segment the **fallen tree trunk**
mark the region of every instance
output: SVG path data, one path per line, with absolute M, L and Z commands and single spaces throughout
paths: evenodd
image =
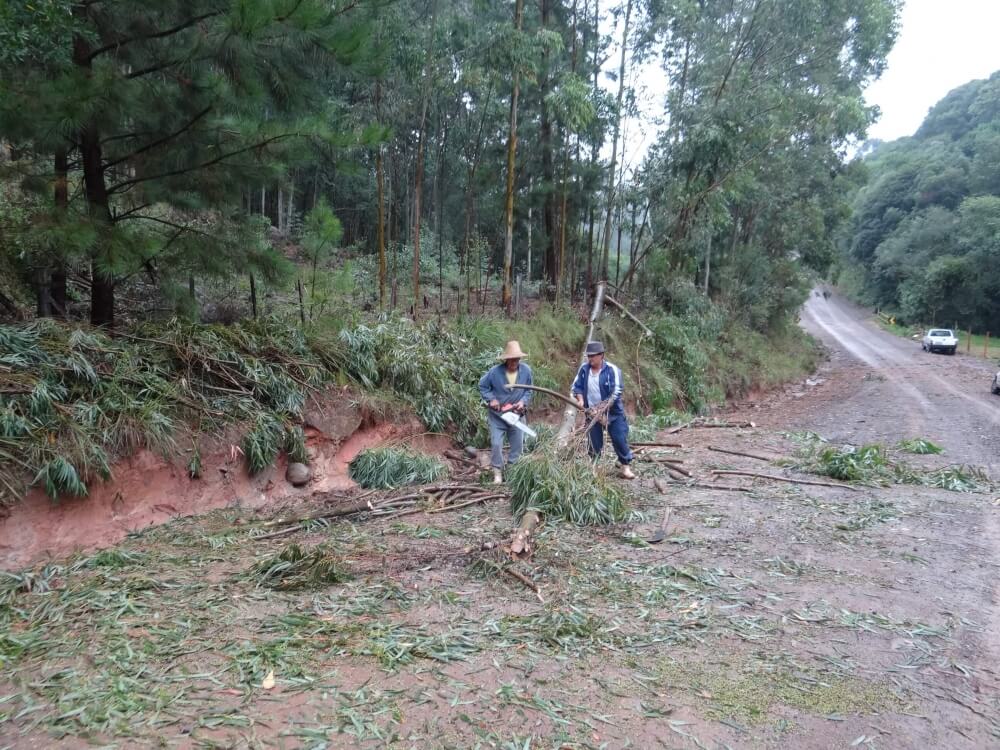
M 513 558 L 530 557 L 533 547 L 533 539 L 541 520 L 540 514 L 534 511 L 527 511 L 523 515 L 511 541 L 510 553 Z M 593 306 L 583 343 L 579 363 L 581 367 L 586 361 L 586 346 L 592 337 L 595 324 L 602 312 L 606 295 L 607 281 L 602 281 L 597 284 Z M 575 401 L 564 409 L 562 421 L 556 437 L 556 445 L 560 448 L 566 446 L 573 431 L 579 406 Z
M 744 476 L 754 478 L 759 478 L 782 482 L 805 485 L 847 489 L 856 492 L 860 489 L 850 485 L 839 483 L 795 479 L 786 477 L 752 472 L 729 470 L 714 470 L 712 474 L 719 475 Z

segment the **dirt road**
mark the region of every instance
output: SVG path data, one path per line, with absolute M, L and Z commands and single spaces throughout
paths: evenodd
M 551 523 L 542 528 L 534 559 L 517 569 L 541 589 L 538 597 L 517 579 L 474 562 L 483 541 L 508 540 L 513 520 L 503 503 L 452 512 L 307 526 L 284 539 L 257 539 L 258 511 L 235 508 L 177 521 L 132 537 L 116 548 L 0 580 L 0 746 L 231 747 L 548 748 L 829 748 L 974 750 L 1000 746 L 1000 622 L 996 582 L 1000 576 L 1000 489 L 982 479 L 973 493 L 927 487 L 928 472 L 953 464 L 988 465 L 997 476 L 1000 399 L 989 397 L 987 365 L 967 358 L 924 354 L 918 345 L 879 331 L 846 302 L 813 296 L 802 314 L 802 323 L 829 347 L 830 357 L 814 377 L 722 415 L 756 423 L 755 428 L 688 428 L 668 437 L 684 447 L 659 451 L 681 461 L 699 484 L 671 481 L 651 450 L 636 463 L 640 480 L 628 485 L 636 517 L 620 527 L 594 529 Z M 818 433 L 832 446 L 881 442 L 893 461 L 908 465 L 907 484 L 828 486 L 713 474 L 716 470 L 751 472 L 812 482 L 805 431 Z M 343 581 L 303 590 L 271 589 L 261 581 L 289 542 L 333 551 Z M 943 455 L 915 456 L 896 449 L 899 439 L 927 437 L 944 447 Z M 656 547 L 642 543 L 671 508 L 668 538 Z
M 831 349 L 830 368 L 849 373 L 864 371 L 865 377 L 840 405 L 840 413 L 823 414 L 822 423 L 833 437 L 857 443 L 871 437 L 883 440 L 919 435 L 930 437 L 948 446 L 951 460 L 1000 468 L 1000 399 L 990 394 L 989 387 L 995 368 L 979 357 L 935 355 L 922 351 L 919 342 L 902 339 L 879 328 L 854 306 L 835 295 L 827 299 L 813 293 L 803 310 L 802 323 L 807 330 Z

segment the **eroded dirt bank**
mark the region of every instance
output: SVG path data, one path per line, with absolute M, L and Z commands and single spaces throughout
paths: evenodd
M 966 463 L 996 466 L 997 423 L 983 363 L 932 355 L 876 329 L 845 302 L 814 298 L 802 318 L 831 347 L 831 359 L 810 380 L 733 409 L 733 421 L 753 420 L 756 429 L 689 429 L 669 437 L 684 444 L 671 454 L 701 481 L 743 487 L 743 493 L 672 483 L 660 494 L 653 479 L 670 482 L 662 464 L 640 460 L 632 504 L 646 517 L 619 528 L 543 527 L 534 559 L 518 569 L 540 587 L 540 599 L 518 581 L 469 565 L 483 542 L 508 539 L 512 520 L 504 502 L 441 513 L 310 526 L 290 537 L 254 541 L 246 528 L 260 519 L 251 508 L 235 508 L 171 522 L 130 538 L 114 551 L 69 562 L 41 587 L 17 594 L 7 627 L 0 694 L 0 743 L 25 747 L 86 742 L 115 746 L 486 748 L 951 748 L 976 750 L 1000 743 L 997 580 L 1000 569 L 997 492 L 953 492 L 914 484 L 848 488 L 791 484 L 736 476 L 712 479 L 715 468 L 817 480 L 767 457 L 796 457 L 798 431 L 814 431 L 836 444 L 929 437 L 946 449 L 942 456 L 893 455 L 919 469 Z M 269 588 L 258 574 L 290 543 L 335 550 L 343 579 L 302 591 Z M 657 547 L 642 544 L 670 507 L 668 539 Z
M 400 436 L 422 432 L 418 422 L 407 416 L 397 423 L 374 423 L 342 397 L 323 404 L 314 403 L 306 415 L 307 448 L 313 477 L 306 486 L 295 488 L 284 479 L 287 463 L 283 454 L 275 465 L 252 477 L 248 475 L 236 435 L 215 439 L 203 448 L 201 477 L 191 479 L 184 458 L 170 461 L 147 450 L 115 465 L 112 480 L 92 483 L 88 497 L 51 500 L 38 488 L 0 518 L 0 570 L 10 570 L 75 552 L 97 549 L 118 543 L 128 534 L 181 517 L 191 516 L 220 508 L 254 509 L 298 502 L 317 494 L 346 491 L 356 486 L 348 474 L 348 464 L 364 449 Z

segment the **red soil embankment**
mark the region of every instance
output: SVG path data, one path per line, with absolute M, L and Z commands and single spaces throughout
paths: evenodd
M 116 464 L 110 481 L 91 484 L 89 497 L 51 499 L 36 487 L 0 521 L 0 569 L 14 569 L 81 550 L 89 550 L 115 544 L 130 533 L 181 516 L 189 516 L 224 507 L 258 508 L 283 502 L 308 499 L 313 494 L 346 490 L 356 486 L 348 475 L 348 464 L 364 449 L 420 429 L 409 420 L 402 424 L 368 424 L 358 409 L 342 402 L 329 409 L 318 406 L 306 415 L 305 425 L 312 478 L 304 487 L 295 488 L 285 480 L 286 458 L 282 455 L 275 465 L 250 478 L 236 440 L 214 439 L 210 448 L 203 449 L 201 478 L 190 479 L 184 461 L 171 461 L 145 450 Z

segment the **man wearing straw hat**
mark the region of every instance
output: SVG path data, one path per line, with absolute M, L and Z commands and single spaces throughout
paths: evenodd
M 486 372 L 478 383 L 483 402 L 489 407 L 488 418 L 491 446 L 491 462 L 495 484 L 502 483 L 505 463 L 503 449 L 505 435 L 509 443 L 508 464 L 516 463 L 522 452 L 523 442 L 522 431 L 502 420 L 500 414 L 512 410 L 522 416 L 531 400 L 531 391 L 517 388 L 507 389 L 507 385 L 533 385 L 532 374 L 529 366 L 520 361 L 526 357 L 516 340 L 508 341 L 497 361 L 501 362 Z
M 634 479 L 635 475 L 629 466 L 634 458 L 628 442 L 629 427 L 622 403 L 623 380 L 620 368 L 606 361 L 604 345 L 599 341 L 589 341 L 584 352 L 588 361 L 581 366 L 572 388 L 572 394 L 582 409 L 591 409 L 605 402 L 611 401 L 607 414 L 606 427 L 621 468 L 622 478 Z M 598 420 L 589 431 L 590 452 L 595 458 L 599 456 L 603 448 L 605 424 Z

